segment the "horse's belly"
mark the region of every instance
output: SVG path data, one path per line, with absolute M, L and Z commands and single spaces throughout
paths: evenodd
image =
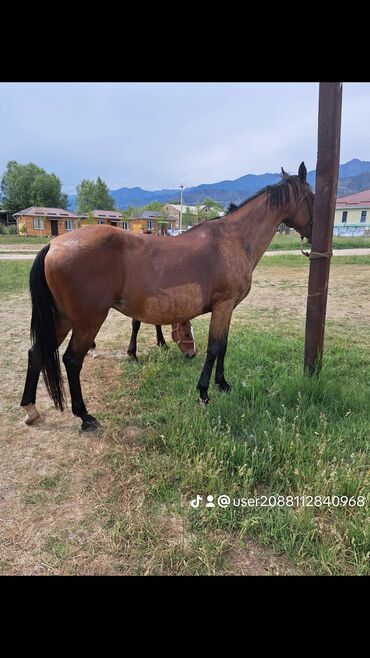
M 138 305 L 136 300 L 135 309 L 131 311 L 128 304 L 124 313 L 142 321 L 153 324 L 170 324 L 173 322 L 183 322 L 199 315 L 204 312 L 204 303 L 201 286 L 195 282 L 186 284 L 164 288 L 158 288 L 153 294 L 144 295 Z

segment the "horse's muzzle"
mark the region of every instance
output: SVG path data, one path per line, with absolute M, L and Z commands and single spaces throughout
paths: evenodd
M 184 358 L 187 360 L 191 359 L 195 357 L 197 352 L 195 351 L 191 352 L 188 352 L 184 353 Z

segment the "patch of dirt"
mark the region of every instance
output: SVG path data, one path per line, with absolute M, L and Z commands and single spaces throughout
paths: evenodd
M 114 573 L 114 549 L 109 532 L 103 531 L 101 523 L 102 508 L 110 494 L 109 488 L 112 480 L 108 458 L 117 435 L 107 427 L 95 435 L 85 434 L 80 431 L 80 420 L 74 417 L 69 408 L 62 414 L 54 409 L 41 379 L 38 390 L 37 406 L 43 417 L 42 423 L 29 427 L 24 424 L 24 412 L 19 406 L 26 373 L 30 314 L 28 295 L 22 294 L 2 300 L 0 314 L 3 337 L 0 358 L 0 370 L 4 393 L 1 400 L 2 433 L 0 469 L 0 572 L 9 574 L 80 573 Z M 85 398 L 93 414 L 103 408 L 102 384 L 106 391 L 113 378 L 117 380 L 120 372 L 119 359 L 98 360 L 86 358 L 81 378 Z M 128 343 L 130 328 L 130 320 L 112 312 L 98 339 L 102 349 L 110 341 Z M 120 450 L 132 450 L 139 437 L 138 427 L 119 433 Z M 66 348 L 68 339 L 61 348 L 62 353 Z
M 11 252 L 7 253 L 1 253 L 0 251 L 0 259 L 3 260 L 32 260 L 34 259 L 36 254 L 34 253 L 21 253 L 23 254 Z
M 306 312 L 306 308 L 308 277 L 308 269 L 288 267 L 283 270 L 282 267 L 266 267 L 260 266 L 255 269 L 250 295 L 235 310 L 233 318 L 238 319 L 242 318 L 247 321 L 249 309 L 267 311 L 288 322 L 296 319 L 304 323 Z M 341 267 L 332 267 L 330 274 L 326 320 L 344 321 L 352 325 L 363 324 L 363 317 L 370 317 L 370 296 L 368 292 L 368 286 L 370 267 L 361 265 L 348 265 Z
M 233 575 L 248 576 L 270 575 L 279 576 L 300 575 L 300 573 L 292 567 L 286 557 L 281 554 L 274 554 L 271 550 L 261 546 L 252 540 L 247 540 L 242 544 L 235 544 L 229 551 L 226 556 Z
M 29 251 L 37 253 L 39 250 L 45 246 L 45 244 L 28 243 L 3 243 L 0 239 L 0 251 L 6 251 L 20 253 Z

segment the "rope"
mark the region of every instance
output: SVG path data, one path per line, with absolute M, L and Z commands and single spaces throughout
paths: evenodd
M 311 259 L 322 258 L 330 258 L 334 255 L 333 254 L 332 250 L 331 250 L 327 252 L 315 252 L 311 251 L 309 254 L 309 258 Z
M 310 252 L 304 251 L 302 245 L 301 247 L 301 253 L 305 256 L 310 259 L 326 258 L 330 258 L 334 255 L 331 248 L 330 251 L 324 252 L 320 252 L 312 251 Z

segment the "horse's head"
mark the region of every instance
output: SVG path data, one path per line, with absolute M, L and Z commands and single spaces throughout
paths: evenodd
M 291 211 L 284 223 L 288 226 L 296 230 L 300 234 L 302 238 L 306 237 L 311 244 L 312 233 L 314 196 L 311 186 L 306 182 L 307 172 L 304 162 L 302 162 L 298 171 L 298 176 L 290 176 L 282 169 L 282 174 L 283 178 L 290 182 L 294 191 L 294 200 L 291 204 Z
M 185 358 L 193 358 L 196 354 L 196 347 L 194 337 L 193 329 L 190 320 L 182 323 L 176 323 L 172 324 L 172 331 L 171 336 L 185 356 Z

